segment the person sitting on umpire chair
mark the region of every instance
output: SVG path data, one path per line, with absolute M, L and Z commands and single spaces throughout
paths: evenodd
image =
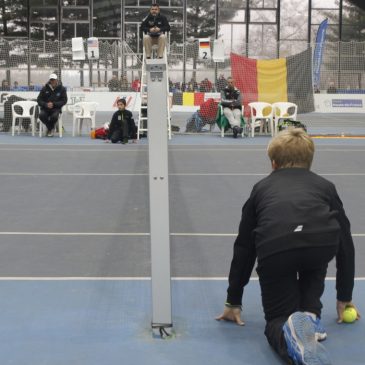
M 166 43 L 166 38 L 165 33 L 170 31 L 170 26 L 168 21 L 166 17 L 160 14 L 160 8 L 158 4 L 152 4 L 150 11 L 148 15 L 142 22 L 140 29 L 144 33 L 143 38 L 144 47 L 145 47 L 146 58 L 149 59 L 151 58 L 152 50 L 152 46 L 156 44 L 158 45 L 157 56 L 159 58 L 163 58 L 164 51 Z

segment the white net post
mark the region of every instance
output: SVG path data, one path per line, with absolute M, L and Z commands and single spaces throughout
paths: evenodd
M 168 327 L 172 327 L 171 300 L 170 246 L 169 213 L 168 168 L 167 119 L 168 107 L 167 103 L 166 76 L 166 62 L 162 59 L 147 60 L 146 68 L 147 74 L 148 106 L 148 116 L 149 170 L 150 208 L 151 256 L 152 296 L 152 328 L 158 328 L 161 330 Z

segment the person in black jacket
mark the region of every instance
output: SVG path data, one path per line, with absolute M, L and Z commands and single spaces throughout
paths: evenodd
M 58 80 L 57 74 L 52 73 L 49 78 L 49 81 L 41 90 L 38 96 L 37 101 L 39 106 L 41 110 L 39 116 L 39 118 L 42 122 L 47 128 L 47 136 L 53 136 L 54 129 L 59 117 L 59 115 L 62 111 L 62 107 L 66 104 L 68 99 L 66 90 Z
M 143 19 L 140 29 L 144 33 L 143 37 L 143 41 L 145 49 L 147 59 L 151 58 L 152 51 L 152 47 L 154 44 L 158 44 L 157 57 L 162 59 L 166 43 L 166 38 L 165 33 L 170 31 L 170 26 L 168 21 L 166 17 L 160 14 L 160 8 L 158 4 L 152 4 L 149 15 Z
M 354 284 L 354 246 L 350 230 L 350 224 L 333 183 L 310 171 L 314 150 L 314 143 L 304 130 L 299 128 L 291 128 L 279 133 L 269 144 L 268 153 L 273 169 L 272 173 L 254 186 L 250 196 L 244 205 L 238 235 L 234 244 L 234 252 L 229 275 L 229 284 L 224 312 L 216 320 L 231 320 L 242 326 L 241 313 L 242 298 L 244 287 L 249 281 L 256 259 L 263 306 L 266 321 L 265 334 L 270 345 L 288 364 L 330 364 L 329 356 L 323 345 L 317 341 L 325 339 L 327 335 L 320 322 L 322 305 L 320 299 L 323 293 L 327 267 L 330 260 L 336 256 L 337 270 L 336 284 L 338 323 L 342 322 L 344 309 L 348 306 L 355 307 L 351 300 Z
M 126 109 L 126 99 L 119 99 L 117 102 L 118 110 L 113 114 L 111 122 L 109 126 L 108 136 L 107 137 L 107 141 L 111 141 L 113 143 L 117 143 L 121 141 L 123 145 L 127 143 L 130 136 L 134 139 L 135 131 L 136 128 L 132 113 Z
M 221 104 L 223 108 L 223 112 L 228 120 L 231 127 L 233 131 L 233 137 L 237 139 L 237 135 L 243 133 L 243 128 L 241 127 L 242 105 L 242 95 L 239 90 L 235 86 L 234 79 L 231 77 L 227 77 L 227 85 L 221 92 Z

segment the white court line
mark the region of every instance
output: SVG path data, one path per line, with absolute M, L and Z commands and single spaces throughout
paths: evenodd
M 44 235 L 45 236 L 132 236 L 130 237 L 139 236 L 150 236 L 150 232 L 31 232 L 23 231 L 25 232 L 5 231 L 0 231 L 0 236 L 13 235 L 19 235 L 40 236 Z M 170 236 L 185 237 L 236 237 L 238 233 L 170 233 Z M 351 237 L 365 237 L 365 233 L 353 233 Z
M 151 281 L 151 277 L 72 277 L 68 276 L 64 277 L 58 276 L 60 277 L 8 277 L 4 276 L 0 277 L 0 281 Z M 176 281 L 228 281 L 228 277 L 172 277 L 171 280 Z M 336 277 L 327 277 L 325 281 L 336 281 Z M 365 281 L 365 277 L 356 277 L 354 281 Z M 252 281 L 258 281 L 258 277 L 254 277 L 249 280 Z
M 148 176 L 148 173 L 63 173 L 21 173 L 1 172 L 0 176 Z M 221 176 L 223 177 L 228 176 L 267 176 L 271 172 L 267 172 L 263 173 L 169 173 L 168 176 L 208 176 L 208 177 L 212 176 L 216 177 Z M 365 176 L 365 173 L 320 173 L 317 175 L 324 176 Z
M 22 148 L 10 147 L 1 147 L 0 143 L 0 151 L 34 151 L 77 152 L 115 152 L 119 153 L 128 152 L 148 152 L 148 145 L 134 146 L 138 148 L 128 149 L 129 148 L 114 149 L 108 149 L 108 147 L 104 145 L 99 146 L 95 146 L 91 149 L 89 145 L 84 145 L 88 147 L 84 149 L 82 144 L 79 148 L 55 148 L 47 147 L 43 148 L 37 147 Z M 257 152 L 266 152 L 267 150 L 266 146 L 259 148 L 239 147 L 235 148 L 233 147 L 229 148 L 225 147 L 221 149 L 219 145 L 214 145 L 214 147 L 202 148 L 180 148 L 176 145 L 169 145 L 169 152 L 201 152 L 234 151 Z M 344 146 L 344 148 L 317 148 L 315 152 L 365 152 L 365 149 L 353 148 L 355 149 L 345 148 L 349 146 Z M 70 145 L 62 145 L 65 146 L 75 146 L 75 144 Z

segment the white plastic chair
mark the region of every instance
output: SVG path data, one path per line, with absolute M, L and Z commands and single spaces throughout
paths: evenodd
M 95 102 L 79 102 L 73 105 L 73 123 L 72 136 L 74 137 L 77 131 L 77 135 L 81 135 L 81 132 L 83 120 L 90 120 L 90 129 L 95 129 L 95 125 L 96 123 L 95 119 L 96 115 L 96 109 L 99 104 Z
M 219 104 L 220 112 L 222 116 L 224 116 L 223 107 L 221 104 Z M 222 138 L 226 135 L 225 134 L 224 128 L 221 128 L 221 136 Z M 243 130 L 241 134 L 242 138 L 244 138 L 245 132 L 245 126 L 241 128 L 243 128 Z M 244 115 L 244 105 L 242 105 L 242 118 Z M 231 127 L 228 128 L 231 129 Z
M 61 139 L 63 136 L 63 128 L 62 113 L 60 113 L 58 117 L 58 120 L 55 126 L 56 130 L 58 130 L 59 136 Z M 39 122 L 39 137 L 43 137 L 45 125 L 40 121 Z
M 254 137 L 255 129 L 255 127 L 259 126 L 260 128 L 260 133 L 264 132 L 263 131 L 263 128 L 267 120 L 270 124 L 270 130 L 272 134 L 273 126 L 273 111 L 274 109 L 270 103 L 264 102 L 252 102 L 248 104 L 250 106 L 251 110 L 251 136 Z M 266 110 L 269 109 L 269 112 L 264 114 L 264 111 L 268 111 Z
M 278 102 L 272 104 L 274 111 L 274 127 L 272 130 L 272 136 L 274 136 L 277 132 L 279 121 L 282 119 L 287 119 L 296 120 L 297 116 L 297 110 L 298 108 L 296 104 L 289 102 Z
M 18 133 L 19 135 L 22 128 L 22 123 L 23 119 L 30 119 L 30 123 L 32 134 L 33 137 L 35 134 L 35 116 L 38 105 L 37 102 L 33 101 L 25 100 L 27 101 L 19 101 L 15 102 L 11 105 L 12 111 L 12 136 L 16 135 L 15 134 L 15 130 L 16 120 L 19 119 L 18 129 Z M 22 113 L 20 114 L 16 111 L 15 107 L 19 107 L 22 108 Z

